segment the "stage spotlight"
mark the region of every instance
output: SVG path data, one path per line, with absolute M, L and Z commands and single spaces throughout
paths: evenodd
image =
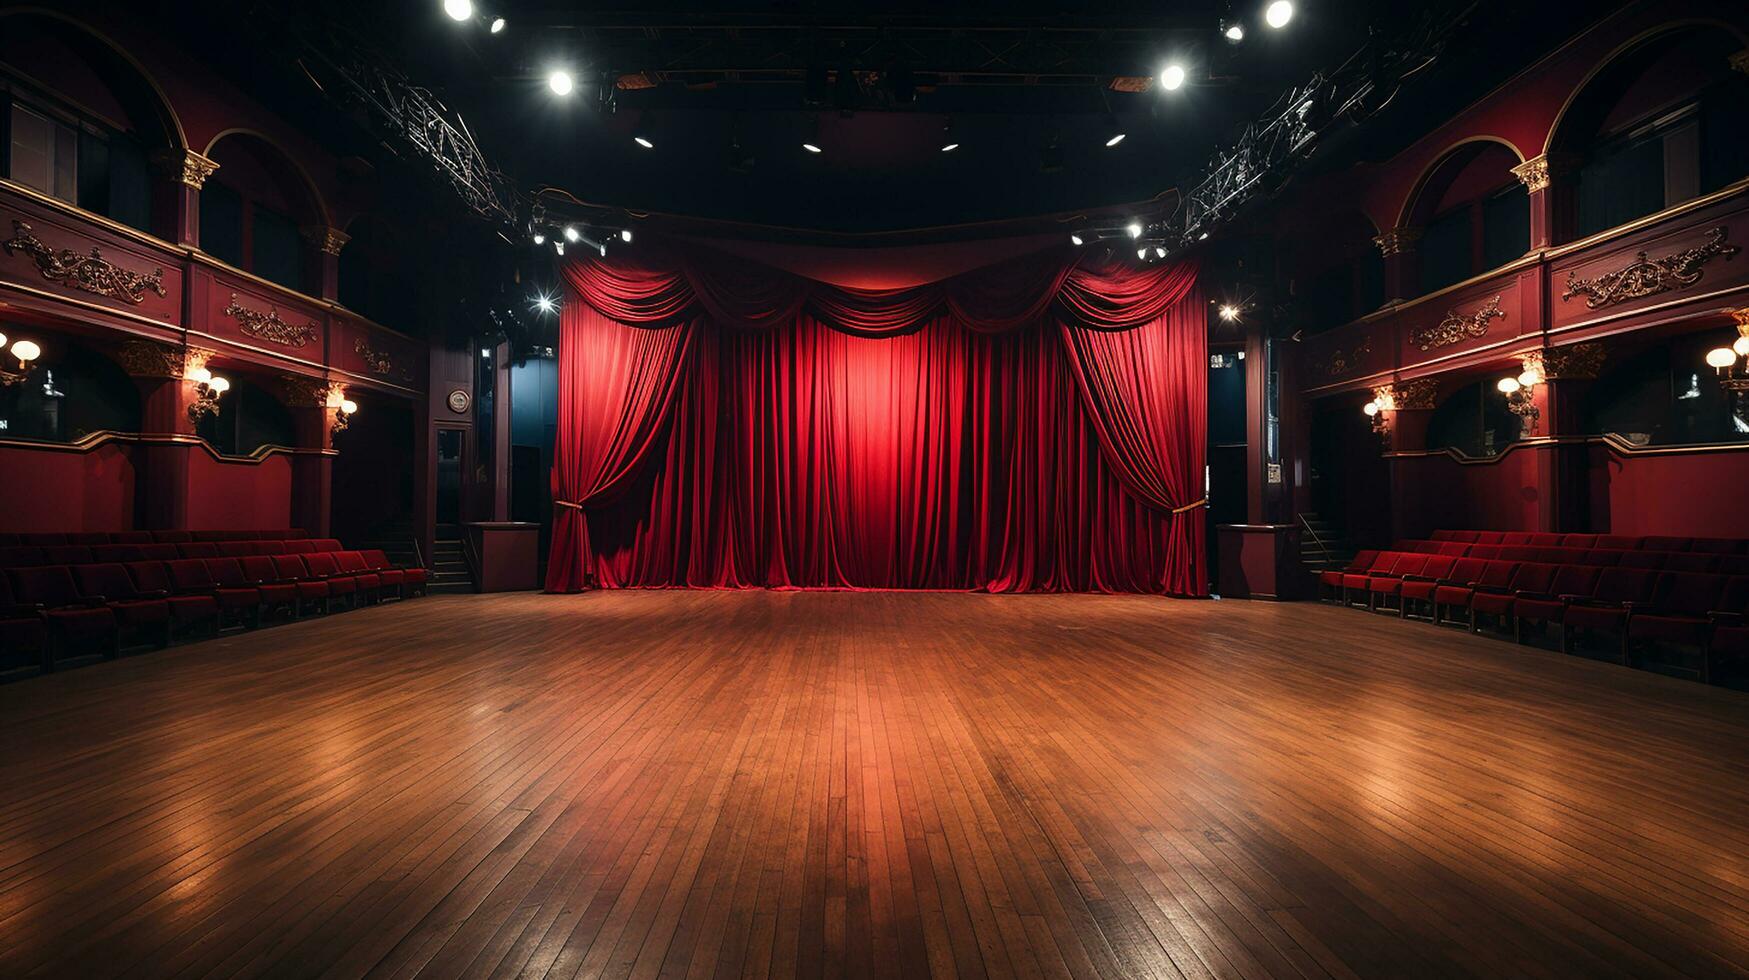
M 474 13 L 472 0 L 443 0 L 443 11 L 452 19 L 459 22 L 464 22 L 472 18 Z
M 654 143 L 655 120 L 653 114 L 647 111 L 640 114 L 638 123 L 632 131 L 632 139 L 636 144 L 645 149 L 653 149 Z
M 1142 224 L 1138 221 L 1131 221 L 1125 228 L 1126 233 L 1133 239 L 1139 238 L 1142 234 L 1144 229 Z
M 951 152 L 961 146 L 955 134 L 951 119 L 943 126 L 940 150 L 942 152 Z
M 547 83 L 550 90 L 555 94 L 562 96 L 570 94 L 574 86 L 573 78 L 569 73 L 563 70 L 554 70 L 547 76 Z
M 804 128 L 804 137 L 801 143 L 802 148 L 808 152 L 816 154 L 822 153 L 822 145 L 819 134 L 820 128 L 818 116 L 810 116 Z
M 1244 25 L 1235 21 L 1225 23 L 1222 31 L 1223 35 L 1229 42 L 1238 43 L 1243 41 L 1245 34 Z
M 812 142 L 805 141 L 801 144 L 803 149 L 811 153 L 819 154 L 823 152 L 821 147 Z
M 545 314 L 551 314 L 557 310 L 558 305 L 553 298 L 545 294 L 538 294 L 533 298 L 532 307 L 535 311 Z
M 544 244 L 546 240 L 544 233 L 539 232 L 535 232 L 532 237 L 533 244 L 538 246 Z
M 1221 320 L 1230 322 L 1238 319 L 1239 313 L 1238 308 L 1231 304 L 1222 304 L 1219 308 L 1218 312 Z
M 1209 233 L 1206 231 L 1202 231 L 1198 236 L 1199 241 L 1205 240 L 1209 237 Z
M 1146 259 L 1148 252 L 1148 248 L 1144 247 L 1137 250 L 1137 258 L 1142 260 Z
M 490 33 L 495 34 L 501 33 L 507 25 L 505 18 L 501 17 L 497 17 L 492 20 L 489 29 Z
M 632 242 L 633 238 L 633 232 L 629 229 L 623 229 L 620 233 L 620 237 L 623 242 L 628 243 Z
M 1163 246 L 1155 246 L 1154 251 L 1156 258 L 1164 259 L 1167 254 L 1167 249 Z
M 1181 65 L 1174 63 L 1166 66 L 1161 73 L 1160 78 L 1163 89 L 1167 91 L 1173 91 L 1182 87 L 1186 79 L 1186 71 Z
M 1295 8 L 1291 0 L 1273 0 L 1267 7 L 1265 11 L 1265 21 L 1271 28 L 1280 29 L 1286 26 L 1294 16 Z
M 562 257 L 565 253 L 565 247 L 563 242 L 555 242 L 555 253 Z
M 1114 147 L 1120 143 L 1125 139 L 1127 134 L 1121 131 L 1113 133 L 1105 142 L 1104 145 L 1109 148 Z
M 1070 240 L 1073 244 L 1078 246 L 1084 244 L 1084 238 L 1078 233 L 1071 233 Z
M 563 230 L 563 235 L 566 241 L 574 243 L 580 240 L 581 236 L 580 230 L 573 225 L 567 225 Z

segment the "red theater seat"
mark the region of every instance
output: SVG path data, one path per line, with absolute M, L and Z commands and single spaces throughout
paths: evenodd
M 1371 567 L 1379 554 L 1378 550 L 1362 550 L 1357 552 L 1348 565 L 1341 569 L 1326 569 L 1319 573 L 1320 592 L 1327 587 L 1330 591 L 1330 597 L 1345 602 L 1343 579 L 1345 574 L 1362 574 Z M 382 552 L 366 552 L 370 554 L 382 555 Z
M 211 595 L 177 595 L 164 561 L 129 562 L 124 565 L 130 579 L 139 592 L 152 594 L 165 593 L 173 624 L 179 627 L 190 627 L 217 624 L 218 604 Z
M 1667 556 L 1663 551 L 1638 550 L 1621 553 L 1620 566 L 1624 568 L 1648 570 L 1663 570 Z
M 1497 545 L 1504 544 L 1504 536 L 1503 532 L 1495 531 L 1477 531 L 1476 543 Z
M 49 638 L 47 664 L 50 670 L 63 656 L 73 652 L 98 653 L 112 657 L 116 655 L 119 636 L 115 613 L 101 602 L 81 597 L 69 569 L 64 566 L 40 566 L 31 568 L 16 568 L 8 570 L 14 597 L 23 604 L 40 606 L 48 628 Z
M 218 587 L 214 593 L 222 609 L 239 609 L 246 624 L 252 627 L 259 626 L 262 600 L 260 592 L 252 580 L 245 572 L 238 558 L 225 557 L 205 560 L 207 572 Z
M 104 601 L 115 615 L 118 628 L 123 634 L 142 637 L 159 646 L 167 646 L 171 639 L 172 617 L 166 594 L 139 589 L 133 582 L 124 566 L 116 563 L 92 563 L 71 568 L 79 595 L 89 600 Z
M 1626 550 L 1636 550 L 1641 546 L 1639 537 L 1611 535 L 1604 534 L 1598 536 L 1594 546 L 1603 549 Z
M 227 612 L 234 611 L 246 618 L 250 616 L 259 602 L 259 597 L 253 588 L 225 588 L 212 576 L 205 559 L 186 558 L 164 563 L 175 592 L 182 595 L 199 595 L 211 597 L 217 604 L 220 627 Z
M 21 544 L 41 547 L 67 544 L 66 534 L 60 532 L 26 532 L 19 535 Z
M 208 541 L 194 541 L 177 545 L 178 557 L 182 559 L 202 559 L 220 557 L 218 542 Z
M 354 577 L 360 599 L 375 602 L 379 597 L 383 586 L 381 576 L 369 568 L 361 553 L 354 551 L 344 551 L 332 553 L 340 571 Z
M 154 539 L 151 531 L 124 531 L 122 532 L 114 532 L 110 537 L 110 543 L 123 545 L 134 544 L 150 544 Z
M 48 546 L 43 548 L 44 563 L 50 565 L 70 565 L 86 563 L 92 561 L 92 553 L 89 545 L 70 545 Z
M 1631 607 L 1627 625 L 1628 640 L 1648 640 L 1704 646 L 1711 623 L 1709 614 L 1719 609 L 1727 581 L 1724 577 L 1710 574 L 1668 571 L 1659 576 L 1650 599 L 1645 605 Z
M 1529 535 L 1528 543 L 1533 546 L 1547 547 L 1564 545 L 1564 535 L 1558 533 L 1536 532 Z
M 1565 533 L 1557 536 L 1561 539 L 1558 543 L 1564 547 L 1583 548 L 1589 549 L 1597 546 L 1597 535 L 1584 533 Z
M 1440 555 L 1454 557 L 1464 557 L 1468 552 L 1469 544 L 1457 542 L 1439 542 L 1435 552 Z
M 1521 531 L 1507 531 L 1502 533 L 1501 543 L 1511 545 L 1528 545 L 1532 544 L 1533 532 Z
M 1712 538 L 1695 538 L 1689 550 L 1696 552 L 1720 555 L 1734 555 L 1743 553 L 1745 543 L 1740 539 Z
M 1447 582 L 1439 585 L 1433 592 L 1435 624 L 1442 622 L 1446 611 L 1453 608 L 1467 609 L 1467 626 L 1473 631 L 1476 625 L 1475 611 L 1471 600 L 1478 590 L 1510 597 L 1510 586 L 1518 565 L 1514 562 L 1493 560 L 1465 559 L 1479 564 L 1479 570 L 1472 573 L 1473 566 L 1466 566 L 1461 561 L 1462 571 L 1456 567 Z
M 1719 556 L 1715 554 L 1690 551 L 1688 552 L 1675 552 L 1667 554 L 1664 566 L 1665 571 L 1676 572 L 1707 573 L 1715 571 Z
M 367 550 L 362 552 L 367 565 L 384 577 L 385 585 L 395 581 L 388 577 L 392 571 L 398 577 L 401 596 L 426 593 L 427 570 L 421 567 L 395 567 L 381 550 Z
M 294 608 L 294 615 L 301 615 L 303 604 L 307 602 L 318 603 L 323 613 L 331 610 L 332 592 L 327 582 L 311 574 L 302 557 L 295 555 L 273 556 L 273 561 L 281 582 L 291 582 L 296 586 L 297 604 Z
M 1577 631 L 1607 631 L 1621 635 L 1621 655 L 1625 663 L 1627 646 L 1626 625 L 1631 606 L 1648 601 L 1660 575 L 1654 570 L 1619 567 L 1603 569 L 1589 595 L 1572 596 L 1562 622 L 1561 649 L 1570 650 L 1572 634 Z
M 297 586 L 294 581 L 286 580 L 281 574 L 272 556 L 261 555 L 241 558 L 239 562 L 245 576 L 249 579 L 260 594 L 263 613 L 281 607 L 286 607 L 294 617 L 300 612 Z
M 1710 681 L 1712 661 L 1719 660 L 1741 663 L 1749 662 L 1749 576 L 1730 578 L 1723 592 L 1718 609 L 1710 613 L 1712 628 L 1707 645 L 1703 679 Z
M 1689 550 L 1694 539 L 1686 537 L 1649 536 L 1642 539 L 1640 548 L 1650 551 L 1672 552 Z
M 1400 558 L 1404 557 L 1404 553 L 1395 551 L 1382 551 L 1375 554 L 1371 563 L 1365 567 L 1353 572 L 1344 572 L 1341 580 L 1345 604 L 1350 601 L 1349 597 L 1355 595 L 1364 596 L 1367 592 L 1369 576 L 1375 571 L 1382 574 L 1388 571 Z
M 1524 624 L 1528 622 L 1551 623 L 1558 624 L 1563 623 L 1571 603 L 1577 599 L 1590 596 L 1604 570 L 1596 566 L 1567 564 L 1556 566 L 1557 571 L 1545 589 L 1534 592 L 1527 590 L 1516 593 L 1513 610 L 1515 639 L 1522 641 Z
M 1446 564 L 1436 567 L 1433 561 L 1424 569 L 1421 575 L 1405 579 L 1400 591 L 1400 604 L 1406 617 L 1412 605 L 1427 604 L 1430 619 L 1439 622 L 1439 608 L 1435 595 L 1439 588 L 1466 585 L 1479 575 L 1486 564 L 1484 560 L 1471 558 L 1435 559 Z
M 1419 553 L 1399 554 L 1398 559 L 1386 570 L 1369 573 L 1367 577 L 1368 610 L 1378 610 L 1381 600 L 1400 595 L 1400 590 L 1405 576 L 1421 574 L 1430 559 L 1436 556 Z M 1401 616 L 1400 600 L 1397 607 Z
M 248 541 L 226 541 L 217 543 L 218 557 L 241 557 L 261 553 L 255 540 Z
M 20 545 L 10 547 L 0 548 L 0 569 L 9 568 L 39 566 L 44 564 L 43 551 L 41 546 Z
M 317 552 L 327 552 L 331 553 L 343 550 L 343 546 L 338 539 L 326 538 L 312 540 L 313 550 Z
M 1467 557 L 1478 558 L 1485 560 L 1494 560 L 1499 559 L 1502 546 L 1495 544 L 1475 544 L 1470 547 Z
M 357 603 L 359 582 L 352 576 L 342 573 L 333 553 L 324 551 L 303 556 L 303 560 L 310 577 L 320 580 L 327 584 L 330 598 L 350 597 L 353 604 Z
M 32 663 L 40 669 L 48 669 L 47 633 L 44 619 L 35 605 L 17 602 L 13 594 L 9 576 L 0 572 L 0 665 L 9 670 Z
M 281 547 L 277 554 L 294 554 L 299 555 L 312 553 L 316 550 L 313 542 L 309 540 L 289 540 L 282 543 Z
M 1593 548 L 1585 551 L 1580 563 L 1604 567 L 1615 566 L 1620 564 L 1622 557 L 1626 552 L 1608 549 Z
M 1561 566 L 1530 562 L 1516 563 L 1516 569 L 1507 588 L 1503 592 L 1477 587 L 1470 600 L 1472 626 L 1476 623 L 1476 617 L 1482 615 L 1494 616 L 1500 622 L 1513 621 L 1518 594 L 1544 595 Z M 1515 564 L 1503 561 L 1497 564 Z

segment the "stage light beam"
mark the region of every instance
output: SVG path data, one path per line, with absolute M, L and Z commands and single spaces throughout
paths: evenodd
M 497 17 L 492 20 L 489 29 L 490 33 L 495 34 L 501 33 L 507 25 L 506 19 L 502 17 Z
M 547 76 L 547 83 L 550 90 L 556 95 L 565 96 L 572 92 L 574 85 L 574 80 L 568 72 L 563 70 L 554 70 Z
M 1174 91 L 1182 87 L 1186 80 L 1186 70 L 1182 65 L 1175 63 L 1166 66 L 1162 71 L 1160 77 L 1163 89 L 1167 91 Z
M 1265 11 L 1265 21 L 1272 29 L 1280 29 L 1285 27 L 1292 19 L 1295 13 L 1295 7 L 1291 0 L 1273 0 L 1267 7 Z
M 474 13 L 472 0 L 443 0 L 442 6 L 445 13 L 453 20 L 460 22 L 464 22 L 472 18 Z

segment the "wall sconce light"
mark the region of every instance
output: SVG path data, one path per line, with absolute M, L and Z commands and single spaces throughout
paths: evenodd
M 358 405 L 353 400 L 342 398 L 336 408 L 332 431 L 335 436 L 347 428 L 353 415 L 358 411 Z
M 17 360 L 18 368 L 16 372 L 0 368 L 0 387 L 17 384 L 25 380 L 29 371 L 29 362 L 41 356 L 41 347 L 36 343 L 27 339 L 22 339 L 12 343 L 9 352 Z M 0 332 L 0 348 L 4 348 L 8 338 Z
M 211 373 L 206 367 L 200 366 L 189 370 L 185 376 L 186 380 L 194 382 L 196 386 L 196 400 L 188 406 L 188 414 L 191 421 L 198 424 L 204 415 L 217 415 L 219 408 L 219 399 L 230 387 L 228 379 Z
M 1496 383 L 1497 390 L 1507 396 L 1507 409 L 1533 427 L 1540 416 L 1540 411 L 1534 403 L 1534 388 L 1542 380 L 1534 368 L 1528 368 L 1518 376 L 1502 378 Z
M 1733 313 L 1740 334 L 1732 346 L 1712 349 L 1705 356 L 1706 363 L 1715 369 L 1721 385 L 1725 390 L 1740 394 L 1749 390 L 1749 308 Z
M 1394 409 L 1394 392 L 1388 387 L 1374 388 L 1374 398 L 1363 405 L 1362 410 L 1370 420 L 1372 431 L 1379 436 L 1387 436 L 1389 432 L 1389 419 L 1385 413 Z

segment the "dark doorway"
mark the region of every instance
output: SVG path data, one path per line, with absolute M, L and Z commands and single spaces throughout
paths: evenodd
M 464 431 L 460 429 L 440 429 L 437 434 L 436 496 L 435 526 L 437 538 L 441 540 L 455 540 L 460 538 L 463 461 L 465 446 Z

